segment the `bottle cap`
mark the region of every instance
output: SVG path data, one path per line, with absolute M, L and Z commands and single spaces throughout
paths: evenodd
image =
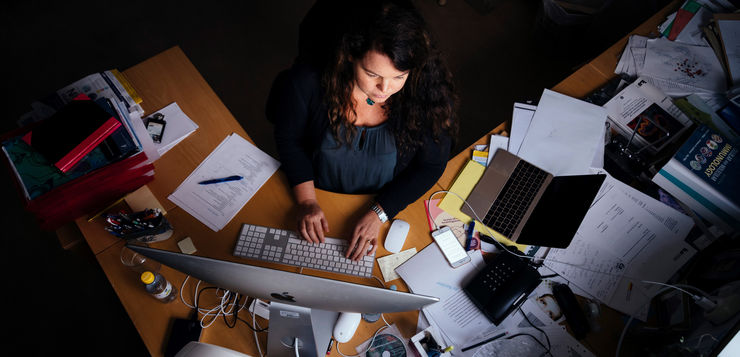
M 145 283 L 146 284 L 151 284 L 154 280 L 154 275 L 152 272 L 146 271 L 141 274 L 141 281 Z

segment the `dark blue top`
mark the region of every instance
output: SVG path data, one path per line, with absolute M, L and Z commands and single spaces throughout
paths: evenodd
M 278 75 L 274 82 L 267 101 L 266 112 L 268 120 L 274 124 L 274 133 L 282 171 L 285 173 L 291 186 L 313 180 L 316 186 L 316 179 L 320 174 L 312 156 L 322 144 L 326 134 L 330 129 L 328 111 L 323 99 L 324 91 L 321 85 L 320 73 L 310 66 L 299 63 Z M 431 188 L 443 173 L 450 155 L 452 146 L 452 138 L 444 132 L 435 139 L 430 125 L 421 132 L 417 138 L 422 144 L 417 147 L 396 151 L 396 160 L 392 179 L 378 190 L 375 199 L 381 206 L 390 219 L 411 203 L 417 200 Z M 391 116 L 386 123 L 392 133 L 402 126 L 402 119 Z
M 378 192 L 384 185 L 392 180 L 396 162 L 396 148 L 394 136 L 386 122 L 374 127 L 355 127 L 356 133 L 349 143 L 339 144 L 334 137 L 332 130 L 327 130 L 322 143 L 314 153 L 314 160 L 315 174 L 314 183 L 315 187 L 330 191 L 346 193 L 371 193 Z M 344 136 L 342 127 L 340 137 Z

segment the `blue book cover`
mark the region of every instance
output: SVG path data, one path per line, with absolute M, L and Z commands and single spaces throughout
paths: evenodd
M 673 158 L 689 169 L 693 173 L 721 193 L 736 205 L 740 205 L 740 190 L 736 187 L 740 179 L 740 165 L 737 156 L 739 150 L 737 140 L 733 141 L 712 130 L 708 126 L 700 125 L 679 149 Z

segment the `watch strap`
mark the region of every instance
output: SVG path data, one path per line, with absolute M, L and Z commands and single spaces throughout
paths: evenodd
M 378 216 L 378 217 L 382 223 L 384 223 L 388 221 L 388 217 L 384 211 L 382 209 L 377 203 L 374 203 L 371 207 L 372 211 L 374 211 Z

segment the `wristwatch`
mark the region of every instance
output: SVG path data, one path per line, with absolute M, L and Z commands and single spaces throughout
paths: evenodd
M 388 221 L 388 218 L 386 214 L 380 206 L 376 203 L 374 203 L 371 207 L 371 208 L 378 216 L 382 224 Z

